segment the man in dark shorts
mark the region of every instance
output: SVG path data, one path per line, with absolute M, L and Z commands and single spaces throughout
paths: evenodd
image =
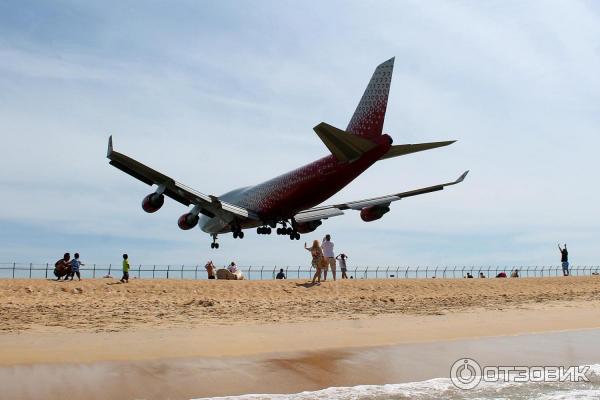
M 559 250 L 561 253 L 561 267 L 562 265 L 563 276 L 569 276 L 569 270 L 568 253 L 567 246 L 565 242 L 564 249 L 561 249 L 560 244 L 559 242 L 558 246 Z
M 54 275 L 57 277 L 57 281 L 64 277 L 65 281 L 68 278 L 71 272 L 70 259 L 70 253 L 65 253 L 62 259 L 58 260 L 55 264 Z

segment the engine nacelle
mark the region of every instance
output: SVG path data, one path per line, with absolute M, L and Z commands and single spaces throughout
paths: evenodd
M 199 220 L 199 216 L 191 213 L 186 213 L 179 217 L 178 221 L 178 225 L 180 229 L 184 230 L 188 230 L 193 228 L 197 225 Z
M 153 193 L 148 195 L 143 199 L 142 203 L 142 207 L 146 213 L 153 213 L 159 210 L 163 206 L 164 202 L 164 195 L 162 194 Z
M 316 221 L 311 221 L 303 223 L 298 223 L 294 224 L 294 227 L 297 232 L 303 234 L 311 232 L 315 230 L 321 225 L 322 225 L 322 221 L 320 220 L 314 220 Z
M 366 222 L 374 221 L 379 219 L 386 213 L 390 211 L 390 208 L 387 206 L 373 206 L 367 207 L 362 209 L 360 213 L 361 219 Z

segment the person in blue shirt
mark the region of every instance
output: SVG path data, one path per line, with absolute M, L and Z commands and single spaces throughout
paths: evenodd
M 86 264 L 81 263 L 79 259 L 80 256 L 78 252 L 74 254 L 74 259 L 70 261 L 71 271 L 70 276 L 70 280 L 73 280 L 75 274 L 76 275 L 77 275 L 79 281 L 81 281 L 80 270 L 80 266 L 84 266 Z

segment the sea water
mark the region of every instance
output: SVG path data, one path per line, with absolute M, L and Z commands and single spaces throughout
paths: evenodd
M 333 387 L 317 391 L 304 392 L 292 394 L 250 394 L 238 396 L 205 398 L 204 400 L 218 400 L 230 399 L 253 400 L 321 400 L 331 399 L 342 400 L 381 400 L 412 399 L 417 400 L 450 399 L 510 400 L 529 399 L 552 400 L 591 399 L 600 399 L 600 364 L 591 365 L 587 375 L 589 382 L 534 382 L 518 383 L 513 381 L 503 382 L 481 382 L 476 388 L 469 390 L 457 389 L 449 378 L 437 378 L 424 381 L 397 384 L 375 385 L 363 385 L 351 387 Z

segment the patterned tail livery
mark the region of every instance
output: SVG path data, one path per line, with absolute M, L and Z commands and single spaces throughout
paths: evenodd
M 392 75 L 394 62 L 394 57 L 377 66 L 371 79 L 351 119 L 346 131 L 368 138 L 376 137 L 382 134 L 383 127 Z

